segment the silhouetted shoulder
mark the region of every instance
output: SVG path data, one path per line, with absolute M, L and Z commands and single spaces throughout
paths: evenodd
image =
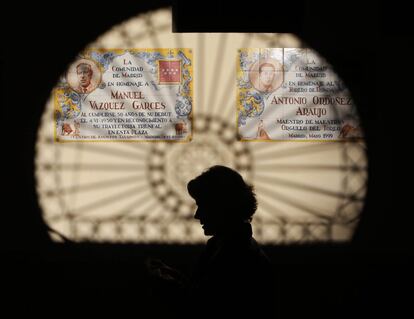
M 269 309 L 264 309 L 263 305 L 272 305 L 274 302 L 274 278 L 270 261 L 254 238 L 248 235 L 245 238 L 235 237 L 223 239 L 214 237 L 209 240 L 205 251 L 201 257 L 192 284 L 190 294 L 196 305 L 197 303 L 208 300 L 211 308 L 214 309 L 221 307 L 230 311 L 235 311 L 240 305 L 247 304 L 253 307 L 262 307 L 257 310 L 268 312 Z

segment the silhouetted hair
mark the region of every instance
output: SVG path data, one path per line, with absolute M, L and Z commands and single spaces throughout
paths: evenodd
M 253 186 L 247 184 L 239 173 L 232 169 L 224 166 L 217 165 L 211 167 L 196 178 L 190 181 L 187 185 L 188 192 L 197 202 L 201 202 L 216 206 L 226 211 L 230 218 L 245 220 L 250 221 L 257 208 L 257 201 L 255 195 Z

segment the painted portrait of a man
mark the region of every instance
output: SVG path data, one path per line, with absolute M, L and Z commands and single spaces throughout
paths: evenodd
M 89 64 L 85 63 L 81 63 L 77 65 L 76 70 L 79 82 L 78 91 L 82 93 L 88 93 L 92 91 L 93 90 L 93 86 L 91 81 L 92 79 L 93 72 L 92 68 Z
M 91 61 L 87 59 L 81 59 L 72 64 L 67 75 L 67 80 L 69 85 L 72 89 L 78 93 L 83 94 L 89 94 L 97 88 L 100 83 L 101 79 L 101 73 L 99 69 L 96 64 Z
M 282 65 L 274 59 L 268 59 L 270 60 L 258 61 L 253 64 L 249 72 L 250 80 L 254 88 L 260 92 L 265 93 L 270 93 L 274 91 L 280 87 L 283 82 L 283 72 Z

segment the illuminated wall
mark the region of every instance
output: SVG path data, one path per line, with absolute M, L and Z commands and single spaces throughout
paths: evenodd
M 54 141 L 53 96 L 46 105 L 38 135 L 36 161 L 37 191 L 45 219 L 52 228 L 73 240 L 146 243 L 151 242 L 174 243 L 198 243 L 206 239 L 198 222 L 193 219 L 195 204 L 186 192 L 186 183 L 211 165 L 220 164 L 232 167 L 239 171 L 247 181 L 255 186 L 259 207 L 253 221 L 255 239 L 268 244 L 316 241 L 345 241 L 351 238 L 363 204 L 365 193 L 367 163 L 363 139 L 342 142 L 300 141 L 239 141 L 237 137 L 236 78 L 236 59 L 239 48 L 301 48 L 306 45 L 292 34 L 218 34 L 175 34 L 171 32 L 171 13 L 167 9 L 141 15 L 114 27 L 87 47 L 92 48 L 189 48 L 193 50 L 194 72 L 193 138 L 191 142 L 181 143 L 156 142 L 116 143 L 58 143 Z

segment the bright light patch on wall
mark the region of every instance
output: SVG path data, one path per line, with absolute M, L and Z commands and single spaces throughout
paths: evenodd
M 218 164 L 229 166 L 240 172 L 247 181 L 255 186 L 259 205 L 253 221 L 255 239 L 263 243 L 274 244 L 300 242 L 348 241 L 356 227 L 366 192 L 367 164 L 364 139 L 337 142 L 327 141 L 240 141 L 238 134 L 237 111 L 237 62 L 239 50 L 243 48 L 284 48 L 301 49 L 304 45 L 298 38 L 290 34 L 213 33 L 197 34 L 193 33 L 177 34 L 171 32 L 171 12 L 166 9 L 141 15 L 114 27 L 89 45 L 87 49 L 124 49 L 191 48 L 193 57 L 193 70 L 192 141 L 184 143 L 156 142 L 123 142 L 55 143 L 54 138 L 54 104 L 53 93 L 45 108 L 37 140 L 36 171 L 38 197 L 46 220 L 50 227 L 72 240 L 147 243 L 198 243 L 206 240 L 198 221 L 193 219 L 195 204 L 186 191 L 186 183 L 208 167 Z

